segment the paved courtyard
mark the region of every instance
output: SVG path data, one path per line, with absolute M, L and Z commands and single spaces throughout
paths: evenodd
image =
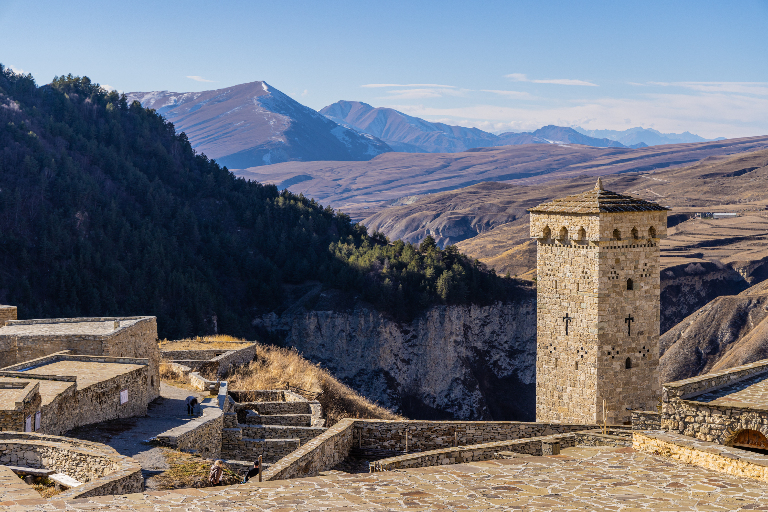
M 768 483 L 738 478 L 634 451 L 630 448 L 571 448 L 559 456 L 529 457 L 360 475 L 332 474 L 310 478 L 242 485 L 216 489 L 160 491 L 117 497 L 98 497 L 66 502 L 37 500 L 0 503 L 1 510 L 111 510 L 178 511 L 268 510 L 275 512 L 303 511 L 436 510 L 593 510 L 628 511 L 643 510 L 666 511 L 699 510 L 727 511 L 742 510 L 768 510 Z

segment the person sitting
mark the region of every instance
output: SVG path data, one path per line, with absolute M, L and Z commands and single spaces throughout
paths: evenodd
M 193 396 L 188 396 L 186 399 L 187 410 L 187 414 L 190 415 L 194 415 L 195 409 L 195 408 L 198 404 L 198 400 L 197 397 Z
M 260 470 L 260 464 L 258 460 L 257 459 L 254 463 L 253 467 L 249 469 L 244 478 L 242 482 L 242 483 L 246 483 L 251 478 L 259 474 Z
M 209 485 L 215 486 L 220 484 L 223 473 L 223 462 L 217 459 L 210 469 L 208 480 Z

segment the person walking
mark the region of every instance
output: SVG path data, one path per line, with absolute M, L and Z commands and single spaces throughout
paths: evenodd
M 194 415 L 194 411 L 196 406 L 198 405 L 198 401 L 197 397 L 193 396 L 188 396 L 186 399 L 187 410 L 187 414 L 190 415 Z
M 218 486 L 221 480 L 223 473 L 223 462 L 217 459 L 210 469 L 208 480 L 209 485 L 214 486 Z
M 243 484 L 247 482 L 251 478 L 258 475 L 260 471 L 260 463 L 257 459 L 253 465 L 253 467 L 249 469 L 244 478 L 242 482 Z

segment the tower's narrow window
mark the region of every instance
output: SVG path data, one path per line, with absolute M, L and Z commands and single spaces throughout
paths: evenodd
M 648 234 L 649 238 L 656 238 L 656 231 L 654 227 L 652 226 L 651 226 L 648 231 Z
M 633 283 L 632 279 L 627 279 L 627 290 L 633 290 Z
M 579 368 L 579 363 L 577 360 L 575 363 L 575 370 L 578 370 Z
M 543 229 L 542 234 L 542 238 L 544 241 L 548 241 L 551 237 L 551 231 L 549 227 L 547 226 Z
M 638 231 L 636 227 L 633 227 L 631 231 L 631 235 L 633 239 L 637 240 L 638 238 Z
M 566 243 L 568 238 L 568 231 L 566 227 L 562 227 L 560 230 L 559 234 L 559 238 L 562 243 Z
M 632 365 L 631 358 L 627 357 L 625 361 L 625 369 L 631 369 L 632 367 Z
M 578 232 L 578 240 L 583 241 L 586 239 L 586 230 L 582 227 L 581 227 Z
M 621 240 L 621 234 L 619 230 L 618 229 L 614 229 L 613 234 L 613 238 L 616 240 Z

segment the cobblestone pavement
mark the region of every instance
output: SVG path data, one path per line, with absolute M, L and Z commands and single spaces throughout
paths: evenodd
M 643 510 L 666 511 L 695 510 L 723 511 L 768 509 L 768 483 L 735 477 L 635 451 L 630 448 L 582 448 L 565 449 L 560 456 L 529 457 L 360 475 L 333 474 L 318 477 L 241 485 L 215 489 L 162 491 L 116 497 L 109 496 L 69 501 L 20 500 L 13 503 L 0 503 L 0 510 L 125 510 L 150 511 L 213 511 L 268 510 L 274 512 L 305 511 L 370 511 L 404 510 L 417 511 L 459 510 L 510 510 L 565 511 L 588 510 L 630 511 Z
M 161 381 L 160 391 L 161 397 L 149 404 L 147 416 L 114 420 L 78 428 L 65 434 L 67 436 L 107 444 L 123 455 L 130 456 L 141 464 L 146 479 L 169 468 L 161 449 L 144 442 L 165 431 L 189 421 L 193 418 L 186 414 L 185 397 L 192 395 L 203 397 L 201 393 L 171 386 Z M 148 490 L 153 487 L 151 479 L 147 481 Z

